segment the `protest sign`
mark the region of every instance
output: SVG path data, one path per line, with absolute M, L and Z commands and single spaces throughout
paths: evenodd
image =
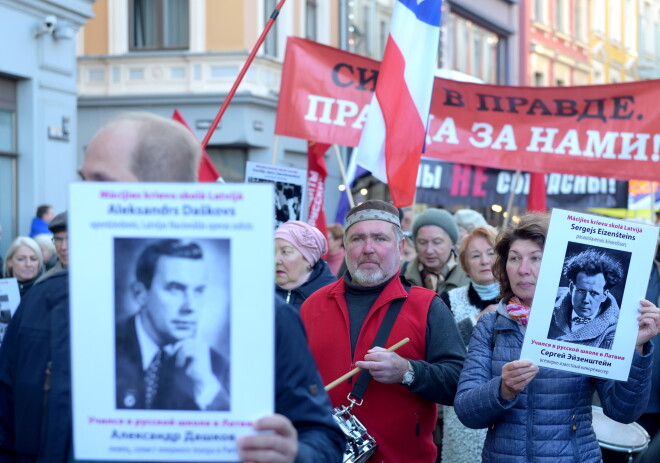
M 554 209 L 552 215 L 528 325 L 520 356 L 540 366 L 605 378 L 625 381 L 628 377 L 637 337 L 640 301 L 645 295 L 659 229 L 650 225 Z
M 307 173 L 305 170 L 266 164 L 260 164 L 248 161 L 246 167 L 246 182 L 251 183 L 264 182 L 274 184 L 275 228 L 283 223 L 294 220 L 305 221 L 307 209 L 306 207 Z
M 5 278 L 0 280 L 0 343 L 2 342 L 8 325 L 20 302 L 20 292 L 16 278 Z
M 657 180 L 660 176 L 660 116 L 653 103 L 660 98 L 660 87 L 656 81 L 645 81 L 617 84 L 576 87 L 515 87 L 469 83 L 436 78 L 430 114 L 425 156 L 457 163 L 503 169 L 627 179 Z M 357 146 L 378 77 L 379 62 L 300 38 L 289 38 L 283 72 L 280 100 L 275 130 L 277 134 L 330 144 Z
M 417 179 L 416 202 L 433 206 L 449 207 L 458 206 L 474 208 L 490 208 L 492 204 L 506 205 L 512 189 L 515 193 L 513 205 L 525 207 L 530 183 L 529 174 L 523 174 L 514 189 L 515 172 L 510 171 L 458 164 L 422 157 Z M 577 176 L 566 174 L 546 174 L 546 193 L 548 209 L 557 208 L 585 209 L 595 207 L 606 208 L 626 208 L 628 196 L 628 182 L 605 178 Z
M 272 189 L 271 185 L 104 183 L 81 183 L 70 186 L 71 337 L 74 449 L 76 458 L 122 461 L 237 461 L 236 438 L 253 432 L 251 426 L 257 418 L 274 413 L 274 377 L 273 246 Z

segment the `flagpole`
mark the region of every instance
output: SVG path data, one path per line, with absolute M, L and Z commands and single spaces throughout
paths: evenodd
M 224 101 L 202 142 L 202 148 L 205 150 L 214 132 L 225 112 L 230 102 L 233 98 L 244 76 L 255 57 L 258 50 L 265 40 L 266 37 L 273 25 L 286 0 L 280 0 L 280 1 L 273 11 L 262 32 L 246 61 L 231 89 Z
M 274 135 L 274 138 L 272 150 L 271 164 L 274 165 L 276 164 L 277 151 L 278 139 L 278 135 Z
M 354 199 L 352 195 L 351 186 L 348 181 L 345 169 L 342 161 L 340 152 L 338 147 L 335 143 L 333 146 L 336 156 L 344 186 L 346 187 L 345 191 L 347 195 L 350 207 L 352 208 L 355 206 Z
M 515 198 L 515 193 L 521 174 L 521 170 L 516 170 L 514 176 L 506 210 L 506 216 L 504 217 L 503 228 L 507 226 L 511 216 L 511 210 L 513 206 L 514 196 Z

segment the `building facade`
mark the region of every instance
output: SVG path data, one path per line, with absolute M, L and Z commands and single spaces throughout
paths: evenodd
M 524 20 L 528 41 L 527 47 L 528 60 L 527 71 L 523 85 L 532 86 L 566 86 L 589 85 L 591 78 L 591 58 L 589 37 L 590 23 L 590 4 L 593 0 L 526 0 L 524 15 Z
M 80 118 L 78 144 L 80 156 L 98 128 L 121 111 L 150 111 L 169 118 L 177 108 L 200 140 L 204 139 L 210 126 L 254 45 L 278 2 L 273 0 L 100 0 L 93 6 L 95 15 L 79 36 L 79 112 Z M 333 46 L 338 44 L 338 1 L 289 0 L 284 6 L 222 119 L 209 141 L 207 151 L 226 182 L 244 181 L 246 161 L 275 164 L 304 169 L 307 165 L 307 141 L 281 137 L 275 140 L 274 130 L 283 59 L 288 35 L 301 36 Z M 338 192 L 339 170 L 329 166 L 328 190 Z
M 77 108 L 75 35 L 92 14 L 93 0 L 0 0 L 0 41 L 3 45 L 0 54 L 0 222 L 3 232 L 3 239 L 0 243 L 0 252 L 3 256 L 11 240 L 14 236 L 28 234 L 31 220 L 39 204 L 52 204 L 57 212 L 65 210 L 67 197 L 67 184 L 75 179 L 77 164 Z
M 638 56 L 639 0 L 592 0 L 590 9 L 592 22 L 590 32 L 590 40 L 592 84 L 617 83 L 639 80 Z

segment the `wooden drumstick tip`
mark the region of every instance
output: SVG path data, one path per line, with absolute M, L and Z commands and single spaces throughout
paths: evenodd
M 357 367 L 352 370 L 328 384 L 323 388 L 327 391 L 332 389 L 344 381 L 358 373 L 363 369 Z M 393 352 L 407 343 L 411 340 L 407 337 L 386 349 L 386 352 Z

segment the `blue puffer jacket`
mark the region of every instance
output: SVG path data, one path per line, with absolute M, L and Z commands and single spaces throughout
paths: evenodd
M 635 421 L 643 411 L 649 398 L 652 360 L 652 344 L 647 342 L 644 356 L 635 353 L 628 382 L 620 382 L 607 380 L 541 367 L 537 375 L 517 397 L 508 402 L 500 396 L 501 372 L 504 364 L 520 358 L 523 335 L 515 322 L 503 315 L 495 312 L 482 316 L 476 326 L 469 345 L 468 353 L 460 378 L 454 406 L 459 419 L 470 428 L 489 428 L 482 455 L 483 462 L 512 463 L 601 463 L 601 452 L 592 425 L 592 394 L 597 389 L 606 416 L 626 424 Z M 493 330 L 498 333 L 491 347 L 491 336 Z

